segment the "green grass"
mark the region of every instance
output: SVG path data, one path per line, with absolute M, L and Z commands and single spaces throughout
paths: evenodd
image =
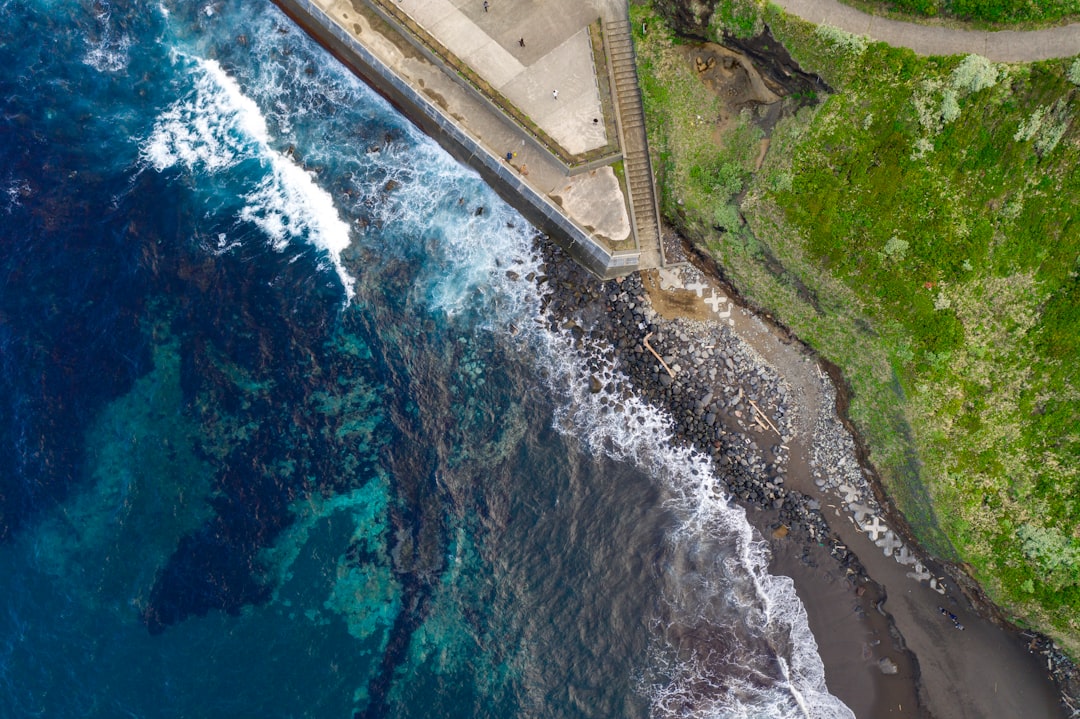
M 754 167 L 762 134 L 747 114 L 727 119 L 723 147 L 718 147 L 713 137 L 714 127 L 721 118 L 721 104 L 702 90 L 704 86 L 679 48 L 680 42 L 650 10 L 636 5 L 631 12 L 638 52 L 638 62 L 646 71 L 639 73 L 652 149 L 660 161 L 653 164 L 660 178 L 661 206 L 666 215 L 683 214 L 707 218 L 710 225 L 736 230 L 742 225 L 735 201 L 746 187 Z M 644 22 L 650 28 L 647 43 L 640 34 Z
M 845 0 L 850 4 L 865 10 L 893 15 L 906 15 L 918 18 L 953 18 L 978 24 L 1003 25 L 1019 24 L 1026 25 L 1045 25 L 1074 19 L 1080 12 L 1080 0 Z
M 941 557 L 964 561 L 994 599 L 1018 620 L 1054 635 L 1074 655 L 1080 654 L 1080 357 L 1080 176 L 1080 129 L 1075 124 L 1080 95 L 1068 77 L 1072 60 L 1000 67 L 976 58 L 927 58 L 816 27 L 766 9 L 767 24 L 807 70 L 819 71 L 836 91 L 818 109 L 802 112 L 778 126 L 765 164 L 751 178 L 735 159 L 756 143 L 748 128 L 725 138 L 725 150 L 704 149 L 691 121 L 705 104 L 686 102 L 697 79 L 673 58 L 674 41 L 651 29 L 649 38 L 636 37 L 650 140 L 654 145 L 665 212 L 690 238 L 711 250 L 747 298 L 770 311 L 842 369 L 854 393 L 850 415 L 869 445 L 890 494 L 924 542 Z M 740 199 L 749 228 L 715 229 L 735 197 Z M 740 196 L 721 168 L 726 161 L 742 168 Z M 660 28 L 648 9 L 634 7 L 635 23 Z

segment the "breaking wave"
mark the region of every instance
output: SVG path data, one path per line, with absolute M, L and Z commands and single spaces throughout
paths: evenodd
M 177 55 L 177 62 L 192 62 L 193 89 L 158 116 L 152 132 L 140 147 L 144 162 L 160 173 L 175 167 L 191 175 L 223 173 L 249 161 L 256 161 L 265 169 L 255 187 L 243 196 L 245 204 L 236 219 L 256 225 L 263 232 L 269 245 L 277 252 L 283 252 L 294 240 L 305 240 L 325 253 L 344 288 L 347 302 L 354 296 L 355 279 L 345 268 L 341 255 L 351 244 L 350 227 L 341 218 L 331 196 L 317 184 L 314 173 L 298 165 L 291 157 L 273 148 L 266 121 L 257 103 L 245 94 L 237 81 L 228 75 L 217 61 Z

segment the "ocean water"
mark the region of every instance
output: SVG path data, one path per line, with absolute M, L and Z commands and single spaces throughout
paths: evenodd
M 525 279 L 541 267 L 533 229 L 466 168 L 459 166 L 266 2 L 138 3 L 0 0 L 0 279 L 0 717 L 850 717 L 826 688 L 813 637 L 789 580 L 766 573 L 764 548 L 738 509 L 715 499 L 707 460 L 667 446 L 670 424 L 661 412 L 633 399 L 617 414 L 589 394 L 585 363 L 569 337 L 545 329 L 539 286 Z

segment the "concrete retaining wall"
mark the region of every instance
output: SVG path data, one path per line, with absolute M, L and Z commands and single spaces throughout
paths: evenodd
M 484 148 L 455 121 L 444 114 L 332 19 L 310 0 L 275 0 L 276 4 L 301 27 L 351 70 L 385 97 L 407 117 L 457 159 L 475 169 L 496 192 L 535 226 L 554 240 L 584 267 L 604 279 L 628 274 L 639 269 L 640 252 L 611 253 L 571 220 L 553 203 L 524 182 L 517 172 Z

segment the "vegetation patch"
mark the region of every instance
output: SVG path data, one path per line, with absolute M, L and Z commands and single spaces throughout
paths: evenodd
M 1080 0 L 855 0 L 845 0 L 850 4 L 870 12 L 913 16 L 917 18 L 954 18 L 982 25 L 1038 24 L 1043 25 L 1065 21 L 1080 15 Z
M 714 255 L 747 298 L 768 310 L 842 369 L 853 391 L 851 413 L 891 494 L 923 542 L 940 557 L 963 560 L 996 601 L 1015 617 L 1055 636 L 1074 656 L 1080 653 L 1080 316 L 1080 234 L 1075 209 L 1080 203 L 1080 135 L 1072 118 L 1080 98 L 1080 66 L 1072 60 L 1005 66 L 977 56 L 928 58 L 792 19 L 773 7 L 762 11 L 767 25 L 804 68 L 819 72 L 835 90 L 820 106 L 796 111 L 792 97 L 760 170 L 745 161 L 761 135 L 749 116 L 717 147 L 705 147 L 695 120 L 710 103 L 692 92 L 693 70 L 675 61 L 679 40 L 664 33 L 648 8 L 634 7 L 636 28 L 648 21 L 649 35 L 636 34 L 643 92 L 666 216 Z
M 743 224 L 736 201 L 744 191 L 756 165 L 763 133 L 757 125 L 752 107 L 748 106 L 735 113 L 724 107 L 719 97 L 708 91 L 690 56 L 695 53 L 674 36 L 656 15 L 646 8 L 635 6 L 633 12 L 639 65 L 647 70 L 639 73 L 655 170 L 660 177 L 661 207 L 665 214 L 703 218 L 708 226 L 736 232 Z M 642 42 L 642 28 L 648 28 L 648 42 Z

